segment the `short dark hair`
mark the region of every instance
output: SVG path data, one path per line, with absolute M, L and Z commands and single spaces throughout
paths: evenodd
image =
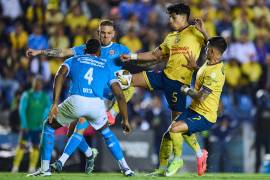
M 220 52 L 221 54 L 227 49 L 227 45 L 226 41 L 223 37 L 219 36 L 217 36 L 210 38 L 208 41 L 210 46 L 217 48 Z
M 87 40 L 86 44 L 85 53 L 90 54 L 94 54 L 98 52 L 99 50 L 100 52 L 101 45 L 99 40 L 95 39 L 89 39 L 91 40 Z
M 189 19 L 190 13 L 190 8 L 189 6 L 184 4 L 185 3 L 177 3 L 179 4 L 174 4 L 167 7 L 167 13 L 170 14 L 175 13 L 181 15 L 183 14 L 187 16 L 187 19 Z
M 102 26 L 110 26 L 114 28 L 114 24 L 113 21 L 109 20 L 103 20 L 101 21 L 99 26 L 101 27 Z

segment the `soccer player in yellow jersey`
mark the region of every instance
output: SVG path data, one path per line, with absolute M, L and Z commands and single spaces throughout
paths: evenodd
M 152 90 L 163 90 L 170 108 L 172 111 L 172 121 L 186 109 L 186 95 L 180 91 L 181 87 L 185 85 L 189 85 L 191 82 L 193 70 L 191 68 L 187 68 L 188 63 L 185 57 L 186 52 L 192 52 L 196 59 L 198 59 L 202 47 L 207 37 L 207 36 L 203 28 L 199 25 L 190 25 L 188 21 L 190 13 L 190 7 L 181 3 L 172 5 L 167 8 L 167 11 L 170 17 L 169 21 L 171 26 L 175 31 L 168 34 L 163 43 L 153 51 L 135 54 L 123 54 L 120 58 L 124 61 L 134 60 L 138 59 L 142 61 L 159 60 L 165 57 L 169 56 L 168 62 L 165 68 L 162 72 L 144 72 L 133 75 L 132 82 L 133 86 L 146 88 Z M 168 131 L 163 136 L 160 151 L 160 163 L 159 168 L 151 175 L 163 175 L 170 176 L 175 174 L 183 165 L 183 161 L 181 158 L 182 148 L 180 139 L 182 135 L 178 133 L 172 133 Z M 183 136 L 187 142 L 196 153 L 198 158 L 205 158 L 196 139 L 195 135 L 190 136 Z M 173 149 L 174 157 L 172 162 L 168 165 L 168 161 Z
M 196 88 L 192 89 L 185 85 L 181 86 L 181 91 L 193 99 L 191 104 L 176 120 L 176 122 L 173 122 L 170 128 L 170 132 L 191 135 L 194 133 L 207 130 L 211 128 L 216 121 L 220 98 L 221 93 L 224 85 L 225 79 L 223 64 L 221 60 L 221 56 L 226 49 L 227 48 L 227 44 L 224 38 L 220 37 L 213 37 L 208 40 L 207 47 L 207 60 L 203 66 L 198 70 L 195 83 L 195 87 Z M 206 170 L 206 161 L 202 161 L 203 166 L 198 169 L 199 175 L 203 175 Z M 195 61 L 196 58 L 188 52 L 187 61 Z M 206 151 L 202 152 L 207 155 Z

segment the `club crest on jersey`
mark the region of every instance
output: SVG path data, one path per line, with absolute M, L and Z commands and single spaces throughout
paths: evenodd
M 115 53 L 115 51 L 114 50 L 110 50 L 109 53 L 110 55 L 114 55 Z

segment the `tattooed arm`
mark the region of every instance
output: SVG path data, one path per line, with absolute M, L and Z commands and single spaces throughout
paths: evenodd
M 71 48 L 65 49 L 55 48 L 57 49 L 48 49 L 42 50 L 28 49 L 26 52 L 27 57 L 35 56 L 40 55 L 44 55 L 48 57 L 66 57 L 73 56 L 74 54 Z
M 204 101 L 204 100 L 212 91 L 212 90 L 204 86 L 202 86 L 202 88 L 198 92 L 193 89 L 192 89 L 185 85 L 184 84 L 181 88 L 181 91 L 187 95 L 188 95 L 193 99 L 200 102 Z

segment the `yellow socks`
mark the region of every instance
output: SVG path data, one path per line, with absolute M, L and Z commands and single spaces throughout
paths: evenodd
M 161 169 L 167 168 L 169 158 L 172 152 L 172 146 L 173 146 L 172 142 L 170 138 L 170 135 L 167 131 L 163 136 L 161 143 L 159 155 L 160 164 L 159 167 Z
M 172 141 L 173 147 L 173 151 L 175 159 L 176 158 L 181 158 L 182 153 L 183 141 L 183 137 L 181 133 L 176 133 L 170 132 L 170 136 Z
M 35 148 L 33 148 L 30 154 L 30 160 L 29 167 L 29 171 L 35 170 L 37 163 L 39 159 L 39 150 Z
M 203 153 L 202 152 L 200 146 L 198 142 L 195 134 L 190 135 L 192 136 L 184 135 L 183 136 L 186 142 L 192 149 L 196 154 L 197 156 L 201 156 L 199 155 Z
M 16 172 L 17 172 L 19 168 L 19 167 L 24 155 L 25 149 L 20 147 L 17 147 L 15 155 L 13 162 L 13 170 L 11 171 Z

